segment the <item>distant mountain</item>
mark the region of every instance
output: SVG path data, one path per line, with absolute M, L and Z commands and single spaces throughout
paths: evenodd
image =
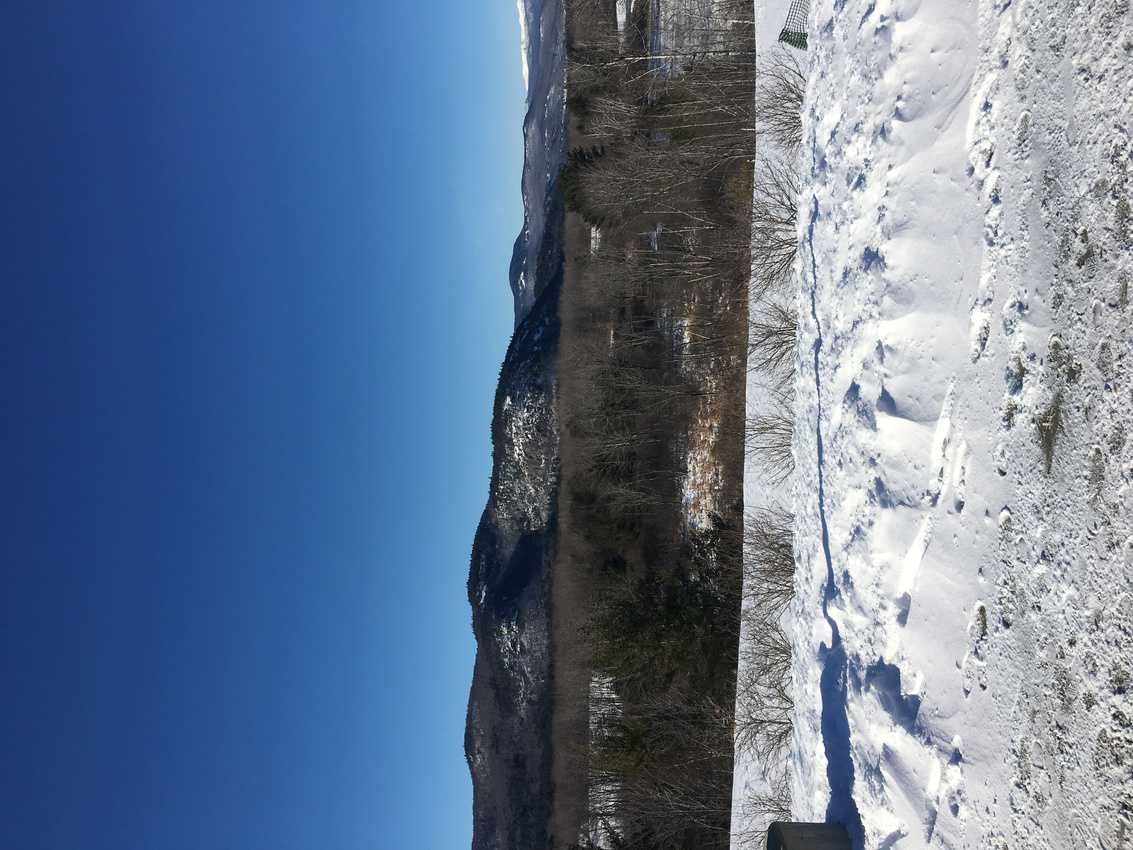
M 565 159 L 566 147 L 565 90 L 565 13 L 563 0 L 520 0 L 526 53 L 528 88 L 528 108 L 523 125 L 525 160 L 522 181 L 522 194 L 525 212 L 523 228 L 515 242 L 509 277 L 515 301 L 515 321 L 517 328 L 533 305 L 539 293 L 561 266 L 561 203 L 552 185 Z
M 515 330 L 501 370 L 492 423 L 493 465 L 488 500 L 473 543 L 468 589 L 477 651 L 467 717 L 465 748 L 473 783 L 474 850 L 542 850 L 548 843 L 551 804 L 550 697 L 550 566 L 553 554 L 559 462 L 559 435 L 554 406 L 555 388 L 554 364 L 559 335 L 558 305 L 563 273 L 562 202 L 553 183 L 565 156 L 564 15 L 562 0 L 521 0 L 528 74 L 528 111 L 524 122 L 525 156 L 522 189 L 525 211 L 524 226 L 515 243 L 509 279 L 515 301 Z

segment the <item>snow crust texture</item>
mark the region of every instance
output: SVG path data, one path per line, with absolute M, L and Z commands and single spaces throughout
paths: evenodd
M 796 600 L 790 616 L 794 648 L 795 742 L 790 764 L 796 819 L 845 822 L 860 848 L 1123 848 L 1133 846 L 1133 434 L 1133 339 L 1128 290 L 1133 271 L 1130 170 L 1133 21 L 1127 0 L 816 0 L 812 7 L 797 276 L 800 322 L 796 395 Z

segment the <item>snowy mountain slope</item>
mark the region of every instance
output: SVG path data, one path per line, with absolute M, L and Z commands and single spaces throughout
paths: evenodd
M 1129 62 L 1133 33 L 1126 0 L 1069 3 L 1045 0 L 815 0 L 811 15 L 811 74 L 804 120 L 804 195 L 800 204 L 800 330 L 796 433 L 798 570 L 793 614 L 796 704 L 792 805 L 798 819 L 846 822 L 860 847 L 1124 847 L 1133 842 L 1133 707 L 1130 702 L 1133 445 L 1126 437 L 1130 398 Z
M 467 590 L 477 648 L 466 721 L 465 750 L 473 785 L 473 850 L 493 850 L 521 846 L 546 845 L 551 800 L 549 722 L 551 706 L 550 583 L 559 467 L 559 431 L 555 408 L 555 360 L 559 338 L 558 298 L 562 279 L 551 282 L 519 326 L 509 346 L 496 392 L 492 424 L 493 463 L 488 498 L 473 542 Z
M 515 306 L 515 321 L 517 328 L 562 264 L 561 230 L 562 218 L 561 198 L 553 189 L 553 182 L 565 159 L 566 149 L 565 80 L 565 10 L 563 0 L 518 0 L 524 75 L 528 88 L 528 109 L 523 126 L 525 159 L 522 177 L 522 195 L 524 206 L 524 225 L 515 242 L 509 275 Z
M 550 722 L 551 703 L 550 588 L 559 470 L 559 426 L 555 410 L 559 330 L 558 299 L 563 280 L 562 201 L 553 184 L 566 145 L 563 88 L 565 41 L 562 0 L 519 0 L 529 104 L 524 126 L 526 156 L 523 175 L 524 227 L 516 242 L 509 276 L 515 301 L 515 330 L 502 367 L 493 409 L 492 430 L 493 462 L 487 503 L 473 541 L 468 587 L 477 652 L 468 706 L 464 746 L 473 784 L 473 848 L 480 850 L 547 845 L 552 797 Z

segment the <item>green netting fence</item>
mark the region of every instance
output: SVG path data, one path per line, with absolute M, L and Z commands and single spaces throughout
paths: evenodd
M 793 0 L 790 7 L 782 30 L 779 36 L 778 40 L 798 49 L 807 50 L 807 34 L 810 0 Z

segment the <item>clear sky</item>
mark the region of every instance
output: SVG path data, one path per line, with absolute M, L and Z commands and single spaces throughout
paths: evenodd
M 0 329 L 3 482 L 0 845 L 15 850 L 442 850 L 470 845 L 471 792 L 462 750 L 464 713 L 474 651 L 464 585 L 472 536 L 487 494 L 490 407 L 513 318 L 506 276 L 511 244 L 520 225 L 523 93 L 514 0 L 238 0 L 7 0 L 0 29 L 2 222 Z

